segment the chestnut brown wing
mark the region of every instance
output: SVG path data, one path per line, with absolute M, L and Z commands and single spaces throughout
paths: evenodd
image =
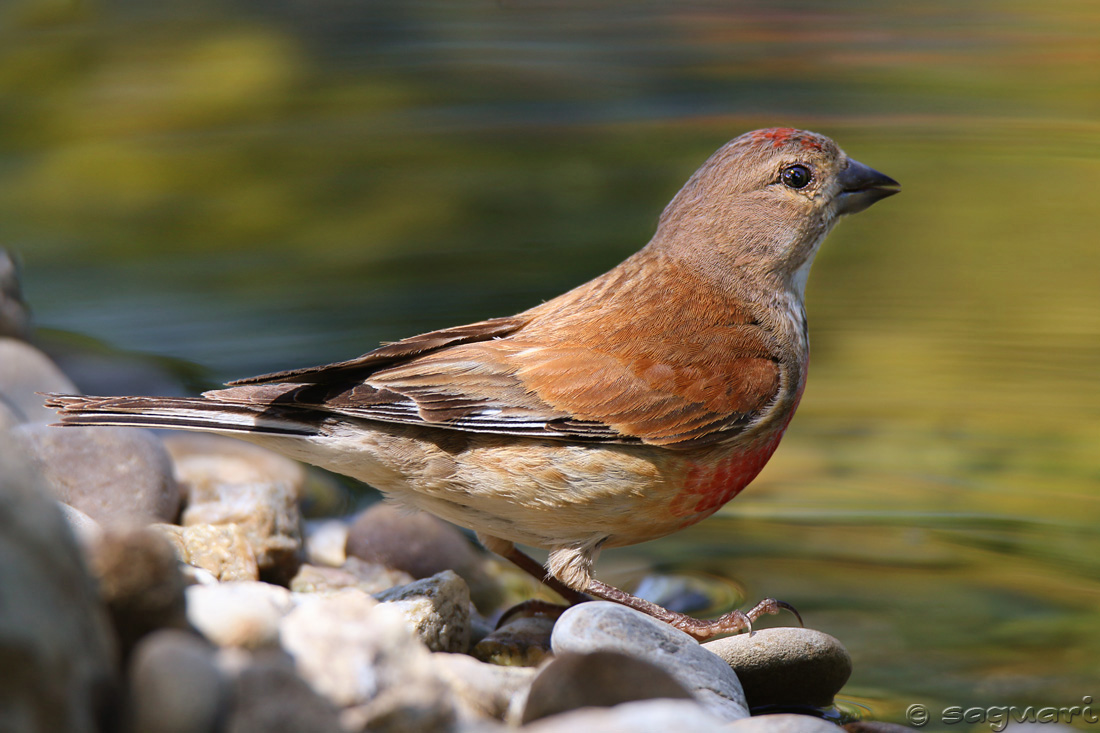
M 373 372 L 360 379 L 348 379 L 349 371 L 344 366 L 333 372 L 313 371 L 311 384 L 247 384 L 207 394 L 211 398 L 296 405 L 350 417 L 488 433 L 538 437 L 689 447 L 719 440 L 739 430 L 773 401 L 780 382 L 777 363 L 758 355 L 728 355 L 719 366 L 693 360 L 661 362 L 651 358 L 623 359 L 615 355 L 579 346 L 544 346 L 511 338 L 453 345 Z

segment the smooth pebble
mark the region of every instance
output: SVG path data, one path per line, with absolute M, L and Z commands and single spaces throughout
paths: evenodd
M 9 442 L 0 442 L 0 593 L 5 601 L 0 603 L 0 670 L 4 670 L 3 703 L 0 707 L 0 727 L 26 725 L 22 730 L 65 731 L 69 733 L 93 733 L 99 730 L 98 721 L 107 709 L 116 677 L 117 652 L 108 617 L 74 539 L 56 503 L 50 499 L 36 468 Z
M 91 547 L 103 536 L 104 530 L 96 521 L 83 512 L 62 502 L 57 502 L 70 528 L 82 547 L 86 551 Z
M 215 733 L 220 719 L 224 716 L 228 702 L 227 685 L 216 664 L 214 649 L 208 642 L 190 632 L 162 630 L 145 637 L 136 647 L 129 667 L 128 720 L 130 730 L 146 733 Z
M 55 498 L 81 511 L 103 525 L 144 525 L 153 522 L 175 521 L 180 505 L 179 491 L 173 476 L 171 459 L 158 439 L 148 430 L 105 426 L 95 427 L 55 427 L 39 424 L 24 424 L 12 430 L 18 444 L 40 463 L 45 478 Z
M 828 721 L 808 715 L 788 714 L 772 714 L 756 716 L 735 722 L 722 729 L 730 733 L 843 733 L 843 729 Z
M 55 411 L 44 406 L 44 397 L 37 393 L 75 393 L 80 392 L 73 383 L 47 355 L 21 339 L 0 336 L 0 399 L 22 422 L 47 423 L 55 421 L 57 416 Z
M 642 659 L 613 651 L 596 651 L 585 654 L 561 653 L 540 670 L 531 685 L 526 698 L 520 722 L 525 724 L 538 719 L 585 707 L 610 707 L 627 702 L 663 698 L 692 700 L 690 693 L 665 670 Z
M 533 667 L 542 663 L 551 654 L 551 636 L 556 619 L 541 615 L 529 615 L 512 618 L 499 628 L 492 630 L 475 644 L 471 652 L 474 657 L 483 661 L 501 665 Z
M 375 504 L 359 514 L 350 525 L 346 543 L 346 555 L 405 571 L 417 579 L 429 577 L 447 569 L 453 570 L 466 581 L 475 604 L 483 613 L 494 609 L 502 597 L 502 590 L 485 569 L 486 557 L 455 527 L 427 513 L 409 511 L 387 504 Z
M 841 727 L 849 733 L 910 733 L 919 729 L 882 721 L 862 720 L 845 724 Z M 1019 733 L 1023 730 L 1034 731 L 1030 724 L 1023 724 L 1017 727 L 1015 733 Z M 1061 729 L 1060 726 L 1051 726 L 1043 729 L 1045 733 L 1051 730 L 1057 731 Z M 1015 720 L 1003 729 L 1013 733 Z M 1067 727 L 1063 730 L 1074 730 Z
M 337 708 L 317 693 L 295 673 L 291 663 L 283 663 L 276 658 L 263 657 L 247 665 L 237 675 L 232 687 L 233 705 L 223 728 L 217 729 L 226 733 L 344 733 Z
M 161 534 L 145 527 L 108 527 L 87 553 L 89 566 L 98 581 L 101 596 L 107 607 L 124 657 L 142 636 L 160 628 L 183 628 L 187 626 L 184 594 L 185 582 L 179 568 L 179 563 L 171 545 Z
M 758 630 L 754 633 L 728 637 L 704 643 L 703 648 L 719 656 L 734 669 L 743 686 L 749 705 L 754 708 L 770 705 L 806 705 L 818 707 L 827 707 L 849 678 L 852 668 L 850 656 L 838 640 L 827 634 L 810 629 L 795 627 L 777 627 Z
M 624 703 L 611 708 L 584 708 L 541 719 L 521 728 L 524 733 L 575 733 L 592 731 L 602 733 L 715 733 L 726 730 L 723 719 L 712 714 L 694 701 L 670 699 L 658 699 Z
M 579 604 L 565 611 L 557 621 L 552 636 L 552 647 L 555 654 L 570 652 L 581 653 L 604 650 L 615 651 L 644 660 L 661 667 L 689 691 L 709 712 L 727 721 L 747 717 L 749 713 L 741 685 L 734 671 L 723 661 L 686 634 L 645 614 L 615 603 L 598 601 Z

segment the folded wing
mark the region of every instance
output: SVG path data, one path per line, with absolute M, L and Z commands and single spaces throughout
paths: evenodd
M 688 344 L 636 343 L 617 352 L 607 344 L 525 340 L 522 320 L 496 319 L 469 326 L 438 331 L 387 345 L 351 361 L 242 380 L 225 389 L 207 393 L 205 397 L 221 401 L 295 406 L 348 417 L 484 433 L 616 443 L 638 443 L 687 448 L 719 441 L 739 432 L 773 402 L 780 386 L 780 369 L 749 324 L 738 323 L 715 327 L 723 333 L 704 334 Z

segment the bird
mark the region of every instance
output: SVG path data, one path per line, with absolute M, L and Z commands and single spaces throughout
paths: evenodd
M 715 619 L 700 619 L 672 611 L 596 579 L 592 571 L 601 549 L 643 543 L 681 530 L 713 514 L 754 479 L 776 450 L 806 387 L 809 345 L 804 299 L 807 276 L 821 243 L 837 221 L 901 190 L 897 181 L 847 156 L 830 137 L 804 130 L 776 126 L 739 135 L 709 157 L 662 211 L 650 242 L 606 273 L 521 313 L 424 333 L 393 342 L 346 361 L 240 379 L 196 397 L 48 395 L 47 405 L 58 410 L 60 425 L 116 425 L 199 430 L 235 436 L 371 485 L 393 501 L 472 530 L 484 546 L 540 578 L 570 602 L 593 598 L 615 601 L 660 619 L 698 639 L 748 630 L 759 616 L 792 607 L 769 597 L 747 612 L 733 610 Z M 544 566 L 517 546 L 541 548 L 549 554 Z

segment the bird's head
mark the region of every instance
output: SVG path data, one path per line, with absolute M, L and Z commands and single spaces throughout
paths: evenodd
M 779 279 L 801 296 L 809 267 L 822 240 L 841 215 L 855 213 L 900 190 L 898 182 L 848 157 L 831 139 L 816 133 L 788 128 L 771 128 L 745 133 L 722 147 L 702 165 L 664 211 L 653 246 L 694 260 L 707 269 L 739 277 Z

